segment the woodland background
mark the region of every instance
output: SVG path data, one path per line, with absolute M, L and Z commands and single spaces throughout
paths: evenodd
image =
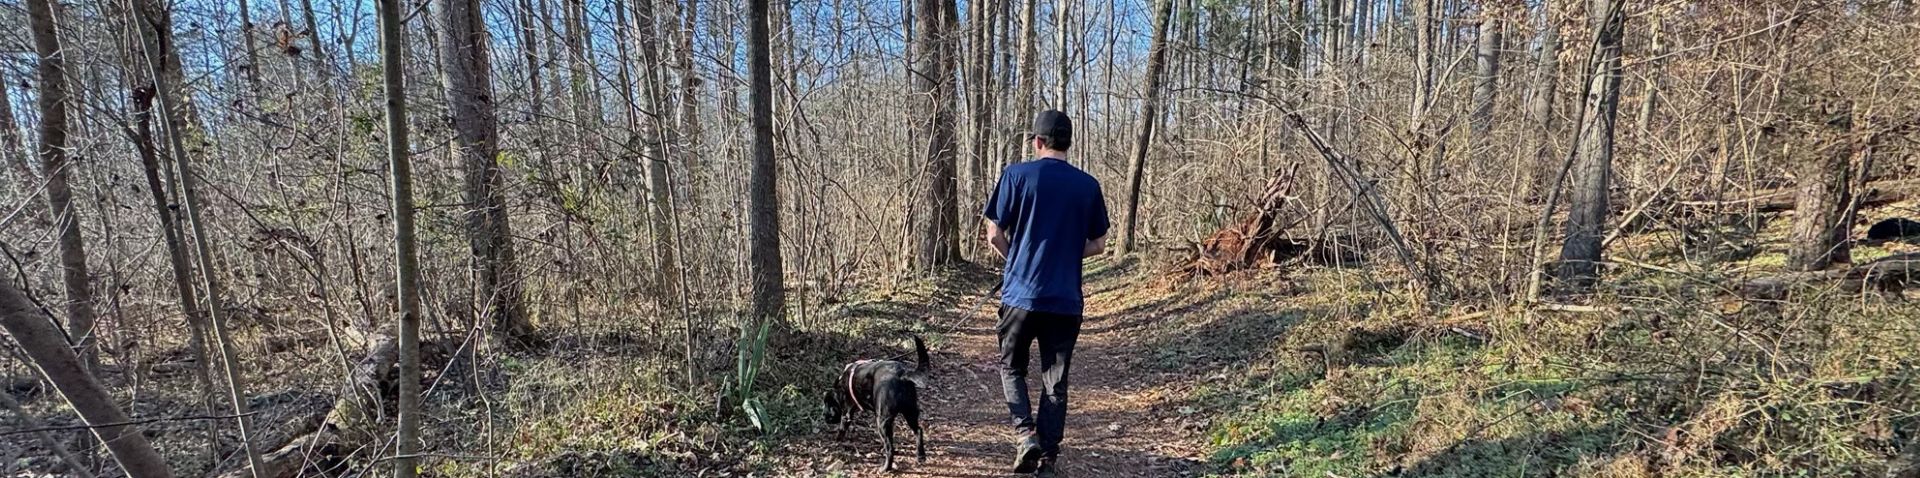
M 1608 360 L 1730 382 L 1648 401 L 1673 404 L 1615 443 L 1662 457 L 1649 475 L 1805 469 L 1863 473 L 1897 471 L 1912 442 L 1913 368 L 1911 309 L 1899 295 L 1910 257 L 1898 230 L 1862 240 L 1871 223 L 1913 213 L 1920 20 L 1911 1 L 1083 0 L 754 1 L 436 0 L 430 2 L 122 0 L 0 2 L 0 205 L 9 333 L 7 433 L 13 472 L 154 476 L 247 470 L 242 443 L 257 443 L 259 468 L 362 470 L 417 458 L 463 475 L 472 455 L 538 462 L 590 445 L 540 420 L 555 397 L 606 397 L 611 382 L 651 411 L 627 427 L 685 436 L 686 456 L 780 439 L 810 417 L 804 390 L 858 337 L 911 317 L 874 318 L 845 309 L 996 266 L 974 215 L 1001 168 L 1025 155 L 1021 133 L 1037 109 L 1061 108 L 1077 121 L 1072 161 L 1105 183 L 1120 257 L 1145 264 L 1128 284 L 1275 282 L 1322 272 L 1347 278 L 1319 292 L 1392 305 L 1395 331 L 1527 343 L 1546 313 L 1635 317 L 1592 326 L 1587 338 L 1642 319 L 1719 312 L 1718 325 L 1672 333 L 1651 325 L 1637 337 L 1690 336 L 1683 359 L 1636 341 Z M 145 424 L 165 458 L 148 470 L 71 426 L 82 408 L 38 350 L 69 349 L 106 405 Z M 1212 471 L 1258 473 L 1264 456 L 1216 428 Z M 1813 415 L 1820 426 L 1783 432 L 1780 410 L 1831 400 L 1867 408 Z M 684 457 L 654 465 L 731 471 L 765 465 Z M 1794 451 L 1725 446 L 1743 431 Z M 277 451 L 334 446 L 326 461 Z M 1619 403 L 1597 407 L 1625 415 L 1653 409 Z

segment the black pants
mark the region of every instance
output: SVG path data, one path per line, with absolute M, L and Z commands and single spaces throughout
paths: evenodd
M 1004 394 L 1014 426 L 1022 433 L 1036 433 L 1046 456 L 1058 456 L 1068 405 L 1068 375 L 1072 356 L 1082 323 L 1082 316 L 1031 311 L 1003 305 L 997 327 L 1002 361 L 1002 378 Z M 1030 347 L 1038 342 L 1041 366 L 1041 400 L 1035 421 L 1026 381 L 1030 358 Z

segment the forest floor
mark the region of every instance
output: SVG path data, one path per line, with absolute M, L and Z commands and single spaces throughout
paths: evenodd
M 1184 476 L 1197 471 L 1205 449 L 1202 438 L 1205 422 L 1180 414 L 1179 402 L 1192 388 L 1183 374 L 1158 372 L 1137 365 L 1154 359 L 1155 349 L 1146 346 L 1146 326 L 1160 310 L 1143 310 L 1138 299 L 1163 300 L 1139 289 L 1128 264 L 1102 262 L 1091 265 L 1087 318 L 1075 352 L 1070 381 L 1070 411 L 1061 460 L 1068 475 L 1110 478 Z M 1001 391 L 994 302 L 983 296 L 993 285 L 981 282 L 973 293 L 960 295 L 951 306 L 937 309 L 927 320 L 938 339 L 933 346 L 934 378 L 930 390 L 922 391 L 929 455 L 924 466 L 912 460 L 912 437 L 902 424 L 898 429 L 900 476 L 975 478 L 1009 476 L 1014 437 Z M 878 471 L 880 442 L 870 419 L 859 417 L 845 439 L 836 440 L 829 428 L 783 445 L 782 476 L 891 476 Z M 1039 376 L 1037 357 L 1031 375 Z
M 1781 270 L 1784 220 L 1763 228 L 1692 231 L 1729 237 L 1709 242 L 1666 230 L 1625 237 L 1615 246 L 1606 283 L 1592 294 L 1529 307 L 1472 297 L 1437 306 L 1416 303 L 1382 270 L 1292 265 L 1188 281 L 1167 273 L 1166 258 L 1102 258 L 1087 262 L 1088 315 L 1076 353 L 1063 464 L 1068 476 L 1096 478 L 1219 476 L 1571 477 L 1920 476 L 1920 339 L 1920 302 L 1914 293 L 1876 293 L 1828 284 L 1797 289 L 1785 300 L 1746 299 L 1730 292 L 1734 285 Z M 632 312 L 607 313 L 542 324 L 557 332 L 552 349 L 491 360 L 479 396 L 429 395 L 426 441 L 449 458 L 428 461 L 428 476 L 591 477 L 1009 477 L 1012 438 L 999 388 L 991 271 L 967 268 L 932 279 L 793 293 L 789 335 L 772 349 L 755 390 L 766 409 L 765 422 L 752 427 L 710 393 L 735 373 L 734 329 L 715 319 L 698 369 L 709 385 L 688 390 L 677 334 Z M 933 381 L 922 396 L 930 457 L 918 465 L 902 426 L 898 474 L 878 473 L 880 441 L 866 419 L 841 440 L 823 419 L 819 398 L 846 362 L 901 353 L 910 335 L 925 336 L 933 352 Z M 338 373 L 312 358 L 329 356 L 324 335 L 308 330 L 292 349 L 251 348 L 256 426 L 271 432 L 325 408 Z M 155 422 L 147 431 L 183 476 L 207 469 L 234 470 L 238 439 L 229 427 L 216 427 L 217 446 L 208 446 L 203 420 Z M 127 400 L 136 417 L 201 415 L 185 373 L 155 373 Z M 58 465 L 38 442 L 7 437 L 0 441 L 0 476 L 44 476 Z M 47 394 L 9 390 L 49 426 L 72 426 L 78 420 Z M 1920 249 L 1920 244 L 1860 244 L 1852 252 L 1856 262 Z M 28 428 L 10 413 L 0 413 L 0 432 Z M 177 352 L 156 352 L 141 363 L 172 363 Z M 63 432 L 68 443 L 86 445 L 86 437 Z M 1755 247 L 1704 247 L 1697 244 L 1759 244 Z M 1873 219 L 1917 208 L 1873 212 Z

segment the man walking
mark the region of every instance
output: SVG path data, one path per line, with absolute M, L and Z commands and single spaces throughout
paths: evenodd
M 1099 181 L 1064 160 L 1072 140 L 1072 124 L 1064 112 L 1049 110 L 1037 114 L 1029 141 L 1037 159 L 1012 165 L 1005 169 L 983 212 L 989 242 L 1006 260 L 998 331 L 1004 392 L 1014 426 L 1019 434 L 1014 472 L 1058 476 L 1059 451 L 1067 410 L 1068 373 L 1083 317 L 1082 259 L 1103 253 L 1110 224 Z M 1030 349 L 1037 341 L 1041 370 L 1041 399 L 1035 419 L 1026 382 Z

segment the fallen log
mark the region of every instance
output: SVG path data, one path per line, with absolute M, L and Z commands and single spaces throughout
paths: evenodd
M 1775 213 L 1793 210 L 1796 206 L 1797 190 L 1793 188 L 1783 188 L 1762 192 L 1746 198 L 1718 201 L 1677 201 L 1680 206 L 1708 210 L 1733 210 L 1741 212 Z M 1866 208 L 1882 206 L 1902 201 L 1920 196 L 1920 181 L 1901 180 L 1903 181 L 1884 181 L 1867 184 L 1864 193 L 1860 194 L 1857 207 Z
M 1182 269 L 1186 273 L 1198 275 L 1219 275 L 1234 271 L 1255 268 L 1304 254 L 1310 249 L 1308 244 L 1284 237 L 1282 233 L 1287 227 L 1278 223 L 1284 209 L 1290 200 L 1299 164 L 1295 164 L 1269 180 L 1261 199 L 1252 212 L 1243 219 L 1220 229 L 1199 244 L 1194 255 Z
M 1906 253 L 1889 256 L 1846 269 L 1800 272 L 1790 272 L 1748 281 L 1741 286 L 1740 291 L 1743 297 L 1764 300 L 1783 300 L 1795 289 L 1822 284 L 1837 285 L 1848 289 L 1865 291 L 1870 290 L 1884 293 L 1897 294 L 1913 283 L 1915 276 L 1920 274 L 1920 253 Z
M 286 427 L 283 433 L 270 433 L 262 436 L 256 445 L 257 449 L 273 451 L 263 453 L 258 478 L 291 478 L 305 474 L 321 473 L 339 466 L 351 452 L 384 438 L 380 428 L 381 420 L 395 409 L 393 404 L 397 397 L 397 343 L 392 337 L 381 337 L 366 356 L 356 364 L 347 380 L 340 387 L 333 405 L 317 411 L 311 426 Z M 257 475 L 243 466 L 221 474 L 219 478 L 253 478 Z

